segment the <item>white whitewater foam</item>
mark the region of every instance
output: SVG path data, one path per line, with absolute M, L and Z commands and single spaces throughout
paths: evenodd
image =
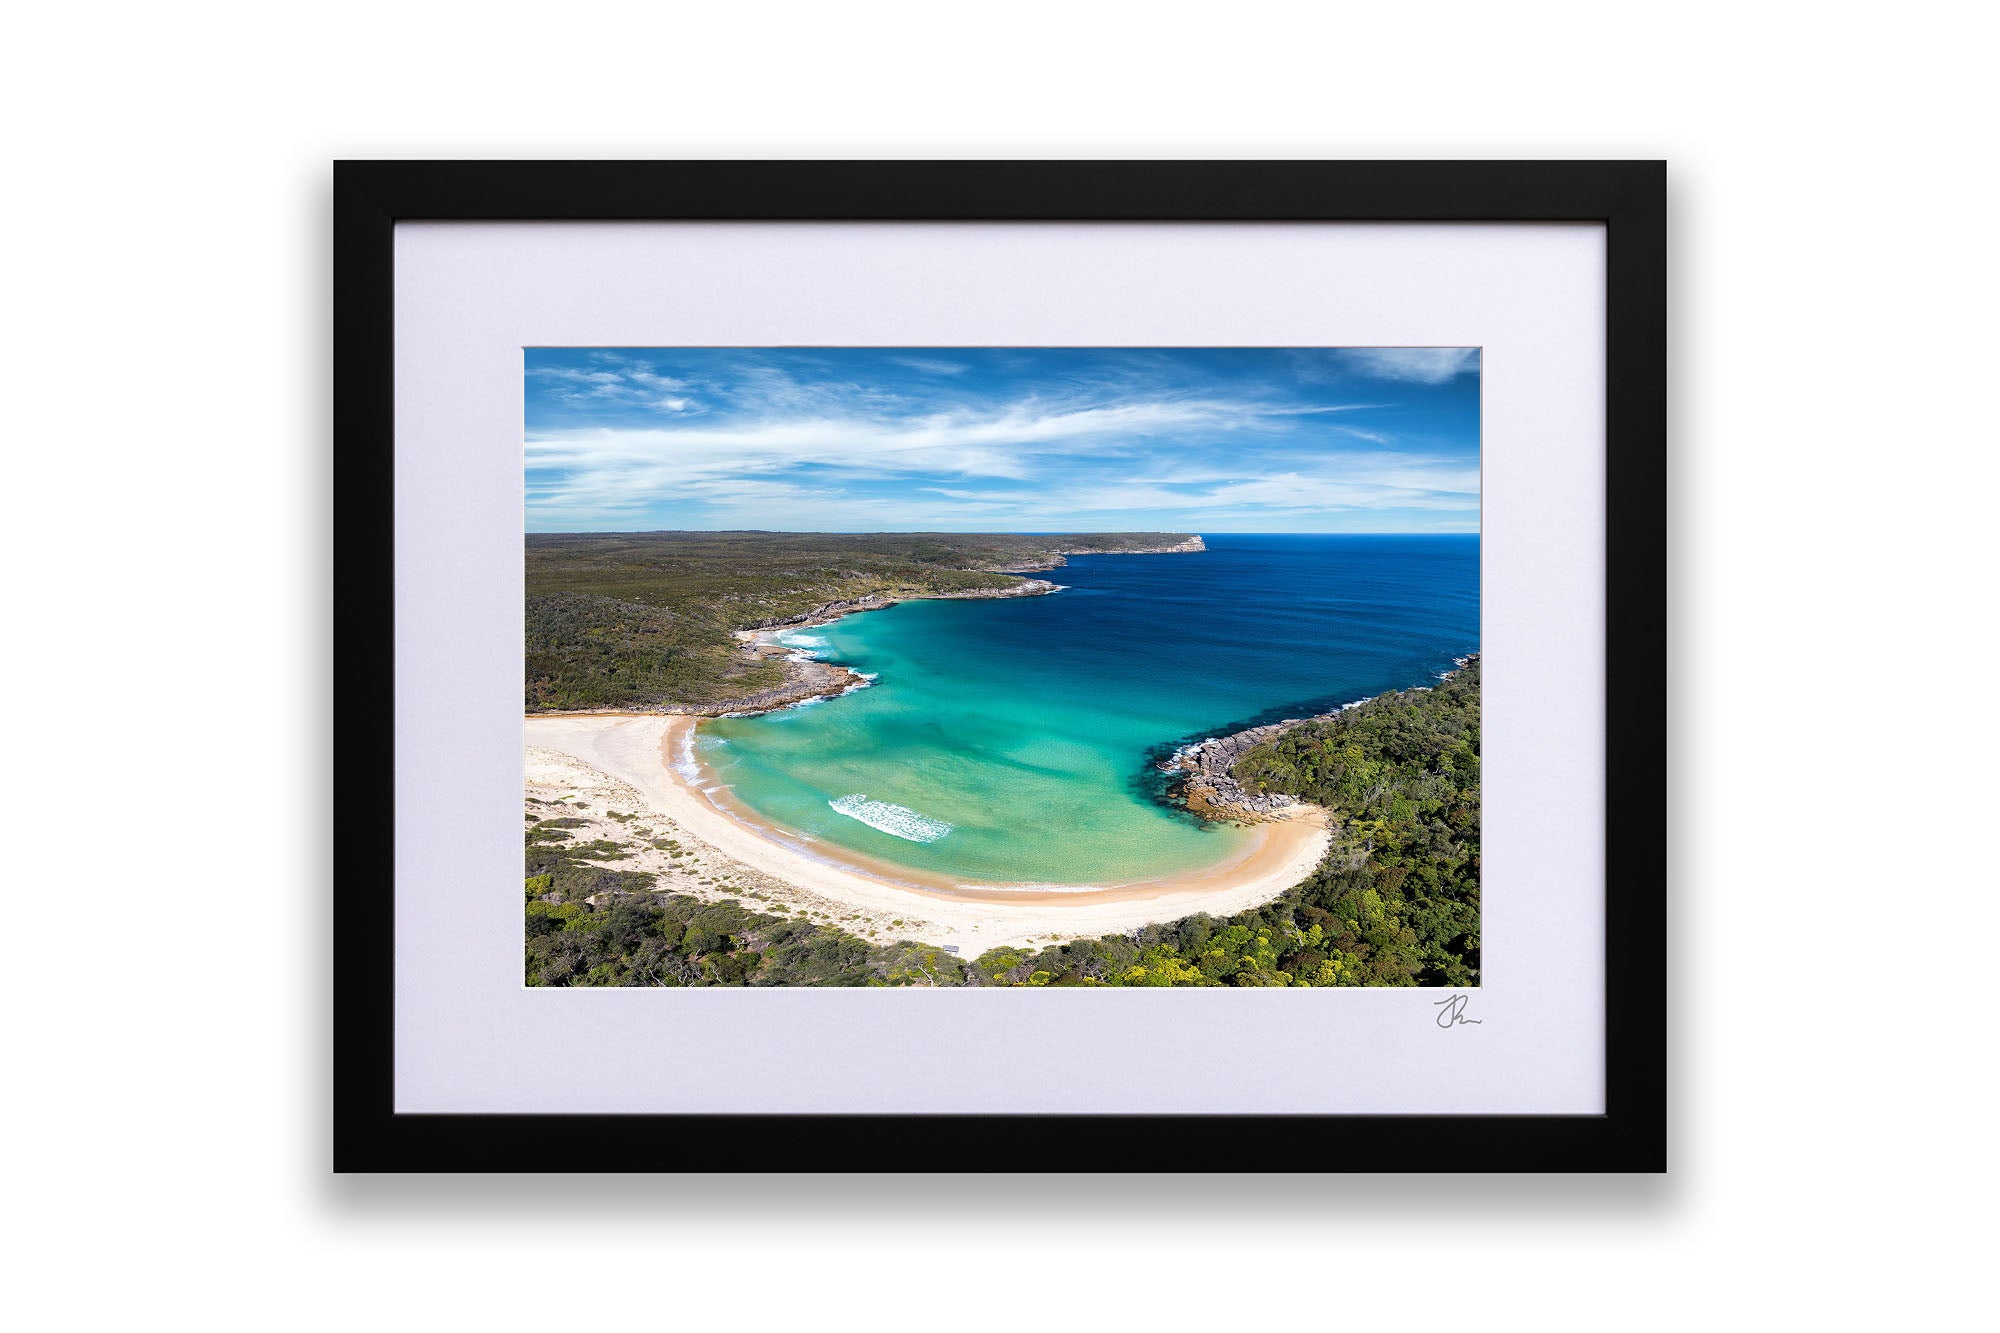
M 787 633 L 779 636 L 777 641 L 788 646 L 800 648 L 824 648 L 830 646 L 829 640 L 822 636 L 800 633 Z
M 866 794 L 859 793 L 829 800 L 828 805 L 837 812 L 883 832 L 911 842 L 927 843 L 936 841 L 952 831 L 953 826 L 947 822 L 930 818 L 900 805 L 870 799 Z
M 695 755 L 695 731 L 691 728 L 684 734 L 680 747 L 680 752 L 673 766 L 675 772 L 692 784 L 698 780 L 700 771 Z

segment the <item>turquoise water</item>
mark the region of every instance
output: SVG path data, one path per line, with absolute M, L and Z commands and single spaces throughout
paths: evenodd
M 1430 681 L 1479 644 L 1478 536 L 1217 535 L 1206 553 L 1078 557 L 1046 576 L 1067 586 L 1055 595 L 1002 600 L 909 602 L 786 636 L 796 648 L 877 676 L 871 688 L 783 712 L 703 723 L 699 745 L 714 775 L 754 812 L 815 840 L 905 866 L 969 880 L 1057 884 L 1116 883 L 1182 871 L 1223 860 L 1244 836 L 1239 829 L 1202 823 L 1163 803 L 1156 762 L 1186 741 Z

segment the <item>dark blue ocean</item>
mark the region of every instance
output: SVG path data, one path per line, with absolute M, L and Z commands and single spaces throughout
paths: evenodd
M 978 632 L 983 650 L 1017 659 L 1023 669 L 1088 678 L 1107 691 L 1162 692 L 1194 730 L 1229 727 L 1272 714 L 1296 716 L 1393 689 L 1427 683 L 1479 644 L 1479 539 L 1477 535 L 1225 535 L 1205 536 L 1206 554 L 1072 557 L 1068 566 L 1043 576 L 1067 585 L 1066 591 L 1039 604 L 1015 603 Z M 1052 633 L 1072 641 L 1056 652 L 1045 642 Z

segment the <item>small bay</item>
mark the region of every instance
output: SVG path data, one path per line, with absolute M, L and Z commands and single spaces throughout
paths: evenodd
M 1065 586 L 1058 594 L 1010 599 L 913 601 L 787 635 L 792 646 L 876 677 L 872 687 L 786 711 L 703 723 L 700 757 L 750 812 L 813 840 L 917 870 L 971 882 L 1108 884 L 1185 871 L 1228 857 L 1242 830 L 1199 822 L 1161 802 L 1155 763 L 1179 743 L 1258 722 L 1316 712 L 1392 689 L 1427 684 L 1479 644 L 1479 537 L 1465 535 L 1207 535 L 1205 553 L 1083 556 L 1042 575 Z

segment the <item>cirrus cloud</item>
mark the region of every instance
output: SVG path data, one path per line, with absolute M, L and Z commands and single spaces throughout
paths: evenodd
M 1429 385 L 1445 384 L 1463 374 L 1475 373 L 1480 369 L 1481 349 L 1476 347 L 1382 347 L 1337 349 L 1333 354 L 1336 362 L 1351 373 L 1369 378 Z

